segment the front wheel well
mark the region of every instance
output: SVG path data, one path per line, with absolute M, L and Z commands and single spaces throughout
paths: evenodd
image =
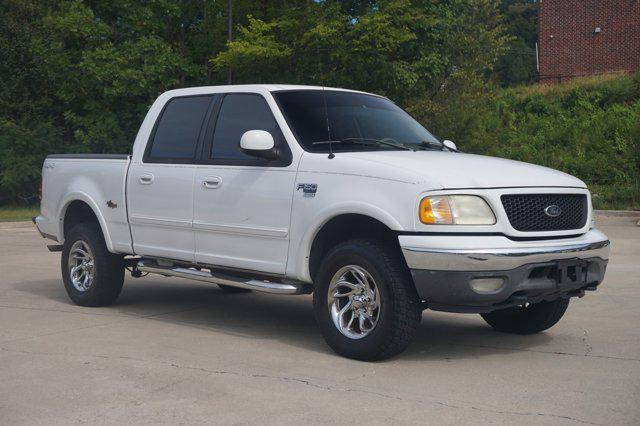
M 378 220 L 368 216 L 359 214 L 343 214 L 333 218 L 323 225 L 316 235 L 312 244 L 309 256 L 309 272 L 311 277 L 314 282 L 323 258 L 329 250 L 342 242 L 357 238 L 363 238 L 376 240 L 395 249 L 400 250 L 397 234 L 383 223 Z
M 74 226 L 80 223 L 95 223 L 99 225 L 99 220 L 90 206 L 82 200 L 75 200 L 68 205 L 66 209 L 63 221 L 63 230 L 65 238 Z

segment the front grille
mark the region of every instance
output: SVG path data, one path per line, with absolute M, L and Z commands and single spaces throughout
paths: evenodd
M 586 195 L 582 194 L 521 194 L 517 195 L 501 195 L 501 201 L 512 227 L 517 230 L 523 232 L 570 230 L 579 229 L 585 226 L 588 214 L 588 203 Z M 544 211 L 550 206 L 559 206 L 560 214 L 555 217 L 551 217 Z

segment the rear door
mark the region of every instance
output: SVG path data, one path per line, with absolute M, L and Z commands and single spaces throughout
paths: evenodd
M 205 264 L 278 274 L 284 274 L 286 265 L 293 189 L 296 175 L 291 152 L 266 100 L 262 95 L 254 93 L 227 93 L 219 99 L 203 144 L 202 164 L 195 174 L 195 200 L 194 223 L 196 246 L 196 261 Z M 273 160 L 254 157 L 241 152 L 239 145 L 241 136 L 248 130 L 264 130 L 271 133 L 280 152 L 280 158 Z
M 152 132 L 141 162 L 131 164 L 127 184 L 128 211 L 135 254 L 183 260 L 193 262 L 195 245 L 193 227 L 193 192 L 196 155 L 204 133 L 204 124 L 211 113 L 214 101 L 214 95 L 175 97 L 168 101 L 160 115 Z

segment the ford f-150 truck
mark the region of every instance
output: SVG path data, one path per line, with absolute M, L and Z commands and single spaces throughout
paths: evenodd
M 41 214 L 33 220 L 52 251 L 61 251 L 61 274 L 69 298 L 81 306 L 103 306 L 114 302 L 121 292 L 126 268 L 135 277 L 151 273 L 215 283 L 228 292 L 257 291 L 287 295 L 313 293 L 313 306 L 318 325 L 329 346 L 341 355 L 362 360 L 380 360 L 402 352 L 411 342 L 425 309 L 479 314 L 497 331 L 525 334 L 543 331 L 561 320 L 571 298 L 596 289 L 603 279 L 609 255 L 609 240 L 595 228 L 590 194 L 583 181 L 559 171 L 515 161 L 461 153 L 452 141 L 440 141 L 398 106 L 384 97 L 350 90 L 288 85 L 242 85 L 180 89 L 165 92 L 152 104 L 137 134 L 131 155 L 49 155 L 43 165 Z

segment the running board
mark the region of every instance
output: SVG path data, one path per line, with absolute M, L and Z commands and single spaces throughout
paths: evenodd
M 153 261 L 147 260 L 140 260 L 135 267 L 142 272 L 160 274 L 166 276 L 172 276 L 200 281 L 230 286 L 262 292 L 276 294 L 292 295 L 303 294 L 308 294 L 312 292 L 312 287 L 304 283 L 293 282 L 281 283 L 251 279 L 236 277 L 232 275 L 212 271 L 208 272 L 192 268 L 176 266 L 162 266 Z

